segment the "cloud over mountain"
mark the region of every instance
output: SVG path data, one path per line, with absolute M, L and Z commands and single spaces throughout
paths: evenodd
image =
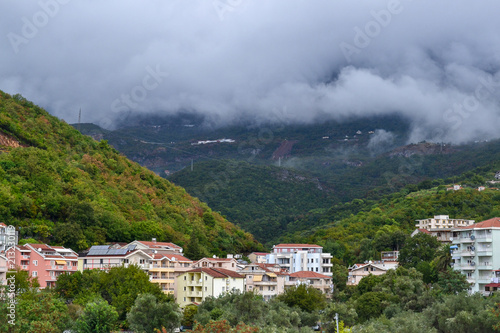
M 109 126 L 124 112 L 176 113 L 180 110 L 193 110 L 207 115 L 222 125 L 247 117 L 260 121 L 313 122 L 328 118 L 339 119 L 356 116 L 400 113 L 412 121 L 411 141 L 429 140 L 461 142 L 469 140 L 499 137 L 500 119 L 500 23 L 496 16 L 500 9 L 500 3 L 493 1 L 473 2 L 445 0 L 440 2 L 400 0 L 359 2 L 284 0 L 268 2 L 251 0 L 177 1 L 159 1 L 141 2 L 125 0 L 98 1 L 43 0 L 31 3 L 8 1 L 0 5 L 4 17 L 0 24 L 5 37 L 0 42 L 0 89 L 13 94 L 20 93 L 68 121 L 75 123 L 80 106 L 83 110 L 83 120 Z

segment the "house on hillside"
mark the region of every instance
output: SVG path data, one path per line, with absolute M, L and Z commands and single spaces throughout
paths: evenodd
M 149 268 L 150 281 L 159 284 L 160 287 L 165 294 L 172 294 L 176 297 L 177 288 L 176 287 L 176 281 L 178 276 L 193 268 L 191 266 L 193 261 L 179 254 L 173 254 L 151 253 L 151 264 Z
M 77 253 L 70 249 L 59 246 L 50 246 L 46 244 L 25 244 L 27 245 L 11 247 L 6 251 L 6 258 L 14 258 L 15 266 L 28 272 L 31 277 L 37 278 L 41 288 L 54 287 L 58 276 L 64 273 L 73 273 L 77 271 L 78 259 Z
M 333 290 L 332 277 L 322 274 L 311 271 L 298 271 L 300 272 L 291 273 L 288 278 L 288 281 L 285 282 L 285 288 L 289 288 L 303 284 L 310 286 L 322 292 L 328 297 L 330 297 Z
M 251 263 L 237 272 L 245 277 L 245 291 L 254 291 L 262 296 L 267 301 L 284 291 L 285 283 L 288 277 L 288 272 L 276 264 Z
M 130 265 L 136 265 L 145 271 L 149 271 L 150 265 L 153 257 L 144 250 L 137 249 L 135 245 L 129 245 L 125 247 L 117 248 L 111 245 L 93 245 L 87 253 L 81 253 L 78 258 L 78 269 L 81 271 L 88 269 L 93 269 L 108 270 L 113 267 L 118 267 L 122 266 L 127 267 Z
M 193 269 L 181 274 L 177 279 L 177 296 L 176 301 L 182 309 L 183 308 L 190 304 L 198 305 L 209 296 L 216 297 L 234 290 L 245 291 L 244 283 L 245 277 L 234 271 L 221 268 L 205 268 L 202 267 Z
M 173 243 L 165 242 L 157 242 L 155 237 L 150 241 L 143 241 L 135 240 L 127 245 L 129 246 L 134 245 L 136 249 L 143 250 L 147 252 L 161 253 L 165 253 L 182 254 L 183 248 Z
M 329 276 L 332 275 L 332 265 L 331 260 L 333 256 L 329 253 L 323 253 L 323 247 L 315 244 L 279 244 L 273 246 L 272 252 L 266 255 L 267 264 L 277 264 L 286 269 L 291 273 L 302 271 L 311 271 Z
M 260 252 L 252 252 L 252 253 L 248 255 L 248 257 L 252 263 L 267 263 L 266 256 L 270 253 Z
M 411 234 L 412 237 L 416 234 L 420 232 L 424 232 L 429 234 L 437 238 L 439 242 L 446 243 L 452 243 L 452 228 L 464 227 L 472 225 L 475 221 L 474 220 L 458 219 L 450 219 L 448 215 L 438 215 L 431 218 L 416 220 L 418 223 L 415 225 L 417 229 Z
M 500 171 L 497 171 L 495 175 L 495 179 L 498 180 L 500 180 Z
M 371 274 L 374 275 L 382 275 L 386 273 L 390 269 L 396 269 L 398 266 L 398 262 L 390 260 L 383 260 L 379 261 L 370 261 L 363 263 L 359 264 L 355 264 L 349 267 L 349 271 L 348 276 L 347 285 L 357 285 L 361 279 Z
M 238 269 L 238 261 L 234 258 L 220 258 L 215 257 L 211 258 L 203 258 L 193 263 L 192 267 L 197 268 L 220 268 L 235 271 L 239 270 Z

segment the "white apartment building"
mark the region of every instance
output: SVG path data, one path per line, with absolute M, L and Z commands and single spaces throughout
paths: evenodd
M 311 271 L 332 277 L 332 265 L 331 261 L 332 257 L 330 253 L 323 253 L 323 247 L 318 245 L 304 244 L 279 244 L 274 246 L 273 247 L 272 252 L 266 255 L 266 260 L 268 264 L 277 264 L 286 269 L 291 273 L 302 271 Z
M 468 226 L 454 229 L 452 240 L 452 265 L 454 269 L 459 271 L 466 276 L 468 281 L 471 285 L 469 289 L 469 293 L 479 292 L 485 294 L 489 293 L 485 290 L 485 286 L 490 283 L 495 270 L 500 269 L 500 218 L 497 217 Z
M 451 233 L 452 229 L 462 227 L 466 227 L 474 224 L 475 220 L 455 219 L 450 219 L 448 215 L 438 215 L 431 218 L 419 220 L 415 220 L 419 223 L 415 225 L 417 229 L 414 233 L 424 230 L 428 231 L 432 236 L 436 237 L 440 242 L 447 243 L 451 243 L 450 237 L 452 237 Z

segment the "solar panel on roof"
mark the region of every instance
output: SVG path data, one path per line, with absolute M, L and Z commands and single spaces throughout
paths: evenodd
M 128 250 L 131 251 L 135 250 L 136 246 L 135 243 L 134 245 L 130 245 L 128 246 Z

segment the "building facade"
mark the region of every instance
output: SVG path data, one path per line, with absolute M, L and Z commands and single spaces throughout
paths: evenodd
M 192 269 L 191 265 L 193 262 L 189 259 L 177 254 L 165 254 L 153 253 L 151 263 L 149 270 L 149 273 L 151 282 L 159 284 L 163 292 L 167 294 L 172 294 L 177 297 L 176 281 L 178 276 L 187 271 Z
M 219 258 L 215 257 L 213 258 L 203 258 L 193 263 L 193 268 L 218 268 L 236 271 L 238 270 L 238 262 L 236 259 L 232 258 Z
M 18 243 L 18 231 L 17 231 L 12 227 L 0 222 L 0 253 L 4 252 L 7 248 L 13 245 L 17 245 Z
M 355 264 L 350 267 L 349 266 L 347 285 L 355 285 L 359 284 L 360 280 L 365 277 L 369 275 L 382 275 L 386 273 L 390 269 L 395 269 L 399 266 L 397 261 L 380 260 L 382 261 L 370 261 L 366 263 L 359 264 Z
M 108 270 L 113 267 L 136 265 L 145 271 L 149 271 L 150 266 L 152 262 L 152 256 L 145 252 L 146 251 L 136 249 L 134 244 L 123 248 L 117 248 L 110 245 L 96 245 L 91 247 L 88 253 L 82 254 L 78 257 L 78 266 L 79 270 L 93 269 Z
M 317 245 L 303 244 L 279 244 L 274 246 L 273 247 L 272 252 L 266 255 L 267 264 L 277 264 L 286 269 L 291 273 L 303 271 L 310 271 L 332 277 L 332 265 L 331 261 L 332 257 L 329 253 L 323 253 L 323 247 Z
M 237 272 L 245 277 L 245 290 L 255 292 L 263 297 L 267 301 L 281 293 L 284 292 L 285 283 L 288 279 L 288 272 L 276 264 L 251 263 Z
M 422 229 L 427 231 L 433 236 L 437 238 L 440 242 L 447 243 L 451 243 L 452 229 L 462 227 L 466 227 L 474 224 L 475 220 L 455 219 L 450 219 L 448 215 L 437 215 L 432 218 L 417 220 L 418 223 L 415 225 L 417 229 Z
M 6 282 L 8 267 L 8 262 L 7 257 L 3 256 L 5 255 L 0 255 L 0 286 L 5 285 L 6 285 L 7 280 Z
M 486 294 L 485 286 L 490 283 L 494 270 L 500 269 L 500 218 L 497 217 L 468 226 L 454 229 L 452 240 L 452 267 L 466 276 L 468 281 L 471 285 L 469 289 L 470 293 L 478 292 Z
M 51 246 L 44 244 L 27 244 L 23 246 L 17 246 L 7 249 L 5 257 L 10 258 L 14 257 L 16 267 L 29 272 L 30 276 L 38 279 L 41 288 L 54 287 L 58 276 L 64 273 L 73 273 L 77 271 L 78 257 L 77 253 L 70 249 L 59 246 Z
M 234 290 L 244 291 L 244 276 L 234 271 L 220 268 L 196 268 L 181 274 L 177 279 L 177 296 L 176 300 L 180 307 L 183 308 L 190 304 L 200 304 L 206 298 L 210 296 L 217 297 L 222 294 L 230 292 Z
M 330 297 L 333 290 L 332 277 L 322 274 L 311 271 L 298 271 L 300 272 L 291 273 L 288 278 L 288 280 L 285 284 L 285 288 L 296 286 L 303 284 L 310 286 L 322 292 L 328 297 Z

